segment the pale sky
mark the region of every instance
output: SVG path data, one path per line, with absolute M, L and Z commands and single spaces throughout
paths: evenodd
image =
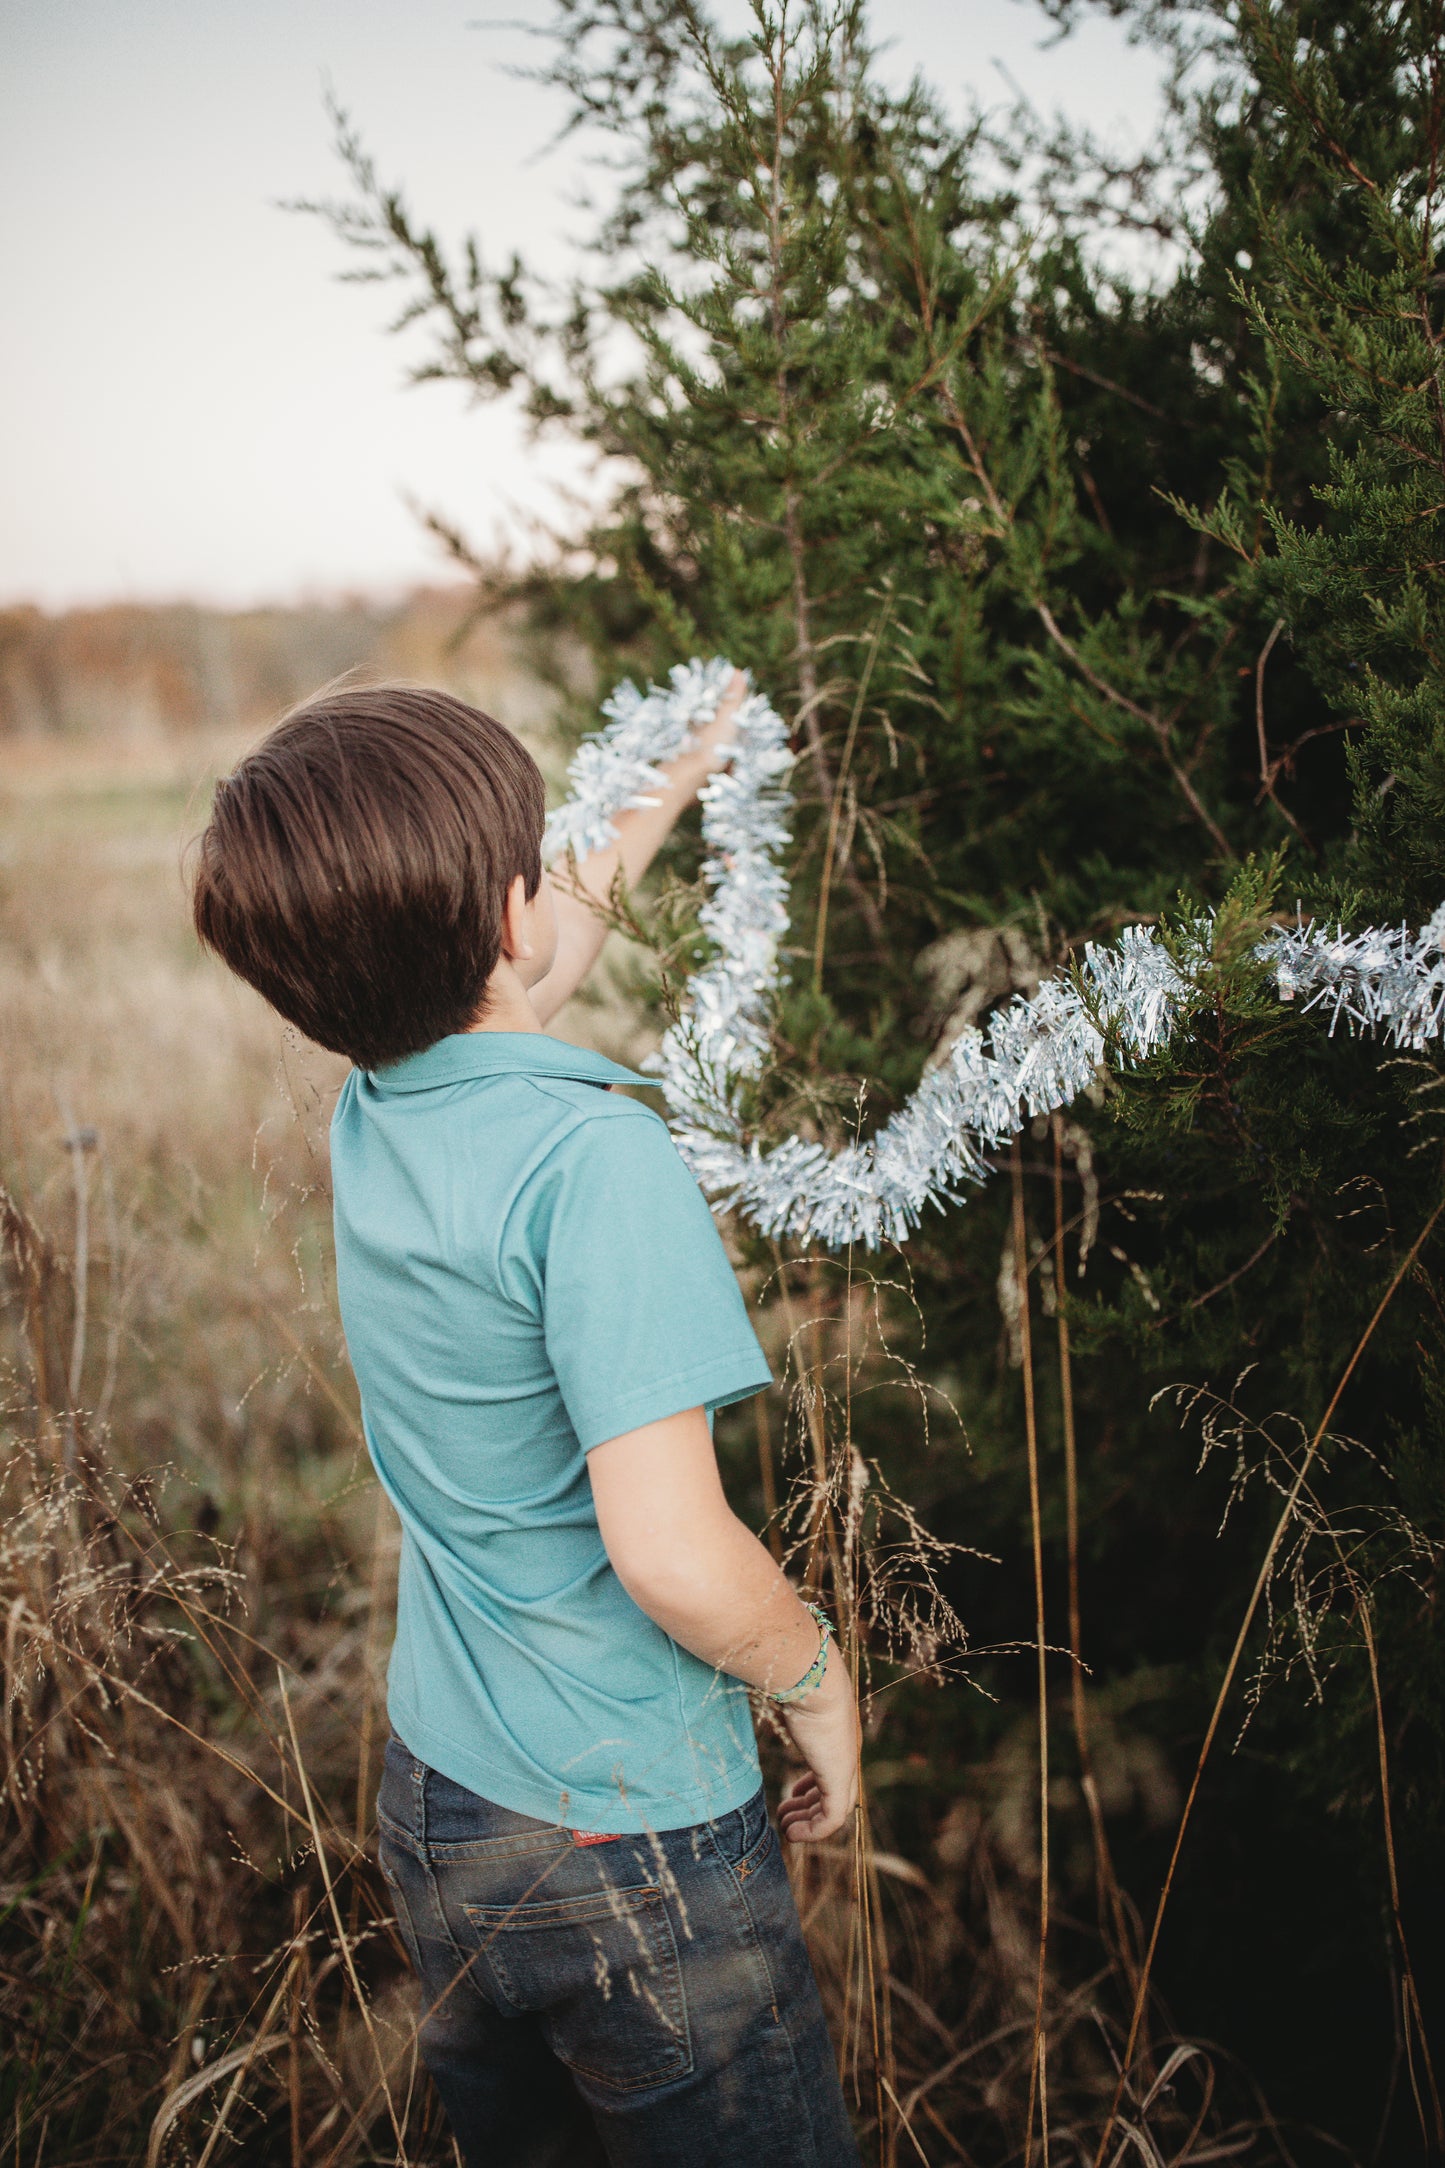
M 518 250 L 548 271 L 563 272 L 583 217 L 570 205 L 588 170 L 585 140 L 543 156 L 562 113 L 550 93 L 507 77 L 503 64 L 536 57 L 522 31 L 477 25 L 485 0 L 0 0 L 0 265 L 6 324 L 0 344 L 0 603 L 29 599 L 50 608 L 115 599 L 193 599 L 233 606 L 357 590 L 382 593 L 447 574 L 437 546 L 419 530 L 405 497 L 435 505 L 485 545 L 522 532 L 554 479 L 577 473 L 563 449 L 539 453 L 506 408 L 470 406 L 460 386 L 404 387 L 404 348 L 381 333 L 396 294 L 338 282 L 343 252 L 319 222 L 285 214 L 279 199 L 341 192 L 321 96 L 327 79 L 356 119 L 386 179 L 402 181 L 416 211 L 452 237 L 473 226 L 493 263 Z M 1157 107 L 1158 63 L 1103 18 L 1049 50 L 1049 26 L 1030 0 L 889 0 L 873 9 L 874 34 L 892 38 L 891 71 L 921 69 L 948 98 L 1008 99 L 1002 65 L 1044 112 L 1060 109 L 1136 146 L 1148 138 Z M 549 0 L 505 0 L 509 15 L 541 24 Z

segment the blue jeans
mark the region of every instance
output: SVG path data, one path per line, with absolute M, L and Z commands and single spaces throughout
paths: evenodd
M 381 1864 L 424 1998 L 420 2045 L 469 2168 L 829 2168 L 858 2168 L 859 2160 L 791 1890 L 762 1794 L 713 1822 L 652 1835 L 579 1842 L 574 1833 L 495 1806 L 419 1762 L 395 1737 L 389 1742 L 379 1802 Z

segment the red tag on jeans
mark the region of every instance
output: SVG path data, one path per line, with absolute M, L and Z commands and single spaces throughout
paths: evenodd
M 569 1832 L 576 1846 L 590 1846 L 621 1841 L 620 1835 L 588 1833 L 573 1830 Z

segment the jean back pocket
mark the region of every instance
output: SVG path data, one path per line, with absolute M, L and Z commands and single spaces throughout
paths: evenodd
M 579 2076 L 618 2092 L 656 2085 L 687 2075 L 693 2063 L 680 1960 L 664 1896 L 657 1887 L 603 1888 L 578 1897 L 505 1906 L 462 1903 L 460 1909 L 476 1933 L 495 1981 L 514 2009 L 535 2013 L 555 2054 Z

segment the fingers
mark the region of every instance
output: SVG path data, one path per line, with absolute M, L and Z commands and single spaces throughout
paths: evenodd
M 714 711 L 714 724 L 720 724 L 729 721 L 740 706 L 749 689 L 745 672 L 735 669 Z
M 726 760 L 735 738 L 738 711 L 749 690 L 747 678 L 743 672 L 735 670 L 709 719 L 694 724 L 688 745 L 671 766 L 670 772 L 689 778 L 695 773 L 706 774 Z
M 796 1779 L 781 1799 L 778 1810 L 779 1823 L 786 1829 L 793 1823 L 810 1819 L 820 1809 L 823 1797 L 822 1788 L 812 1772 L 808 1771 Z
M 782 1823 L 782 1833 L 790 1844 L 816 1844 L 828 1839 L 842 1829 L 848 1821 L 851 1810 L 828 1812 L 821 1803 L 811 1813 L 795 1815 Z
M 786 1841 L 793 1845 L 820 1841 L 826 1833 L 830 1821 L 820 1797 L 807 1805 L 795 1805 L 789 1813 L 779 1812 L 779 1826 Z
M 811 1770 L 807 1771 L 791 1785 L 779 1804 L 778 1822 L 784 1836 L 790 1843 L 817 1843 L 833 1835 L 845 1825 L 856 1802 L 856 1784 L 843 1793 L 829 1793 Z

